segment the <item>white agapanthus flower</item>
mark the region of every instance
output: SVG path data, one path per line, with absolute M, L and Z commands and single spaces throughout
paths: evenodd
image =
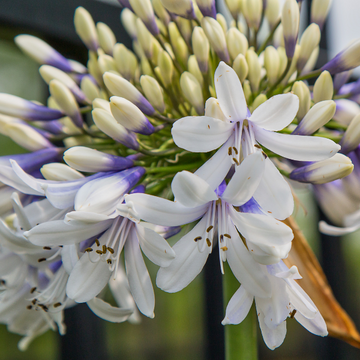
M 174 123 L 172 130 L 173 139 L 178 146 L 192 152 L 207 152 L 216 149 L 232 138 L 227 147 L 223 147 L 219 150 L 227 153 L 233 164 L 238 165 L 241 161 L 241 156 L 245 157 L 252 153 L 259 143 L 273 152 L 289 159 L 303 161 L 318 161 L 333 156 L 341 147 L 329 139 L 307 136 L 281 134 L 277 132 L 290 124 L 298 112 L 299 101 L 297 96 L 290 93 L 274 96 L 262 104 L 251 114 L 249 113 L 241 83 L 235 71 L 223 62 L 221 62 L 215 72 L 214 80 L 217 98 L 218 109 L 209 113 L 207 108 L 204 116 L 190 116 L 180 119 Z M 284 219 L 291 215 L 293 208 L 293 200 L 290 189 L 286 182 L 271 161 L 267 158 L 266 163 L 265 175 L 253 196 L 262 208 L 272 214 L 275 218 Z

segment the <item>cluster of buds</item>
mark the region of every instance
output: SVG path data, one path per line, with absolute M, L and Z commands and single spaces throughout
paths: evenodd
M 64 334 L 63 309 L 78 303 L 86 303 L 95 314 L 110 322 L 139 321 L 140 313 L 153 318 L 155 303 L 153 286 L 141 253 L 160 267 L 156 282 L 161 289 L 170 292 L 181 291 L 200 273 L 213 248 L 218 247 L 221 270 L 226 260 L 241 285 L 228 304 L 223 324 L 237 324 L 243 321 L 254 301 L 265 343 L 271 350 L 281 345 L 286 333 L 286 318 L 294 318 L 311 332 L 324 337 L 327 333 L 326 325 L 316 306 L 295 280 L 302 278 L 295 265 L 289 269 L 283 262 L 290 250 L 294 232 L 281 221 L 292 215 L 294 204 L 290 180 L 314 185 L 322 203 L 329 208 L 326 192 L 332 181 L 343 181 L 346 189 L 359 185 L 357 170 L 351 180 L 339 180 L 357 168 L 360 134 L 358 83 L 346 84 L 349 71 L 360 64 L 360 41 L 355 42 L 320 69 L 313 70 L 319 51 L 320 32 L 328 10 L 329 1 L 312 0 L 311 25 L 299 36 L 300 1 L 286 0 L 281 10 L 278 0 L 225 0 L 233 18 L 228 21 L 215 10 L 215 0 L 122 0 L 121 20 L 133 43 L 132 50 L 117 42 L 115 35 L 105 23 L 96 23 L 83 7 L 77 8 L 74 19 L 75 29 L 90 54 L 86 66 L 64 57 L 38 37 L 18 35 L 14 41 L 29 56 L 42 65 L 39 70 L 50 91 L 47 106 L 6 94 L 0 94 L 0 132 L 31 152 L 0 158 L 1 204 L 0 236 L 1 278 L 0 321 L 24 336 L 19 348 L 25 349 L 31 340 L 49 328 L 57 328 Z M 180 231 L 182 226 L 196 221 L 196 225 L 171 248 L 166 239 Z M 112 306 L 99 295 L 107 285 L 119 307 Z M 261 27 L 268 27 L 268 37 L 259 45 L 258 34 Z M 312 77 L 318 77 L 313 88 L 305 80 Z

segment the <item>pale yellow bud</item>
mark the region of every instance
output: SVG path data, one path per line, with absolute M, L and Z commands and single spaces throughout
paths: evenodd
M 267 3 L 265 11 L 265 17 L 267 18 L 269 25 L 271 29 L 276 25 L 280 18 L 280 7 L 279 0 L 267 0 Z
M 323 71 L 315 82 L 313 90 L 313 101 L 316 103 L 325 100 L 331 100 L 333 96 L 333 81 L 331 76 L 329 72 L 327 71 Z
M 243 89 L 246 101 L 249 102 L 250 98 L 251 98 L 252 94 L 251 88 L 249 80 L 244 80 L 243 85 Z
M 146 27 L 143 22 L 139 17 L 136 21 L 137 38 L 140 45 L 145 54 L 149 59 L 152 58 L 153 52 L 153 43 L 155 40 L 151 33 L 149 31 Z
M 188 64 L 187 63 L 188 55 L 188 49 L 185 41 L 181 35 L 175 23 L 174 22 L 170 22 L 168 27 L 169 31 L 170 39 L 176 58 L 184 65 Z
M 227 24 L 225 17 L 222 14 L 218 13 L 216 16 L 216 19 L 217 21 L 221 26 L 224 32 L 225 35 L 228 29 Z
M 262 0 L 245 0 L 244 3 L 244 15 L 248 24 L 251 28 L 258 29 L 260 25 L 262 11 L 263 7 L 263 3 Z
M 202 88 L 203 84 L 203 77 L 197 62 L 195 55 L 191 55 L 188 60 L 188 70 L 191 74 L 195 76 Z
M 235 20 L 237 20 L 239 15 L 240 15 L 241 11 L 241 1 L 239 0 L 225 0 L 225 2 L 232 16 Z
M 210 48 L 209 42 L 202 28 L 198 26 L 194 28 L 192 35 L 192 47 L 198 63 L 199 67 L 202 72 L 202 73 L 206 73 L 208 69 L 209 56 L 209 52 Z
M 251 110 L 252 112 L 263 103 L 267 100 L 267 98 L 265 94 L 259 94 L 255 99 L 251 107 Z
M 183 72 L 180 77 L 180 86 L 183 93 L 185 97 L 189 102 L 195 109 L 198 114 L 201 115 L 204 113 L 204 102 L 202 93 L 202 89 L 199 83 L 195 77 L 191 73 L 187 72 Z
M 314 23 L 311 23 L 304 32 L 301 37 L 300 44 L 300 52 L 298 60 L 297 67 L 298 71 L 302 70 L 309 59 L 311 55 L 314 50 L 318 45 L 320 41 L 320 35 L 321 37 L 320 29 L 318 25 Z
M 165 26 L 167 26 L 171 20 L 169 14 L 162 4 L 161 1 L 162 0 L 153 0 L 152 3 L 155 13 L 159 19 L 163 22 Z
M 248 74 L 249 68 L 245 57 L 243 54 L 239 54 L 235 59 L 233 62 L 233 68 L 237 74 L 239 78 L 241 83 L 243 83 L 246 78 Z
M 137 35 L 136 22 L 137 17 L 132 11 L 127 8 L 124 8 L 121 13 L 121 22 L 129 36 L 133 39 L 136 39 Z
M 161 0 L 162 3 L 165 8 L 169 11 L 175 14 L 182 16 L 186 18 L 194 18 L 195 16 L 193 6 L 193 4 L 191 0 Z
M 297 39 L 299 30 L 299 18 L 300 20 L 299 6 L 296 0 L 286 0 L 283 7 L 282 11 L 281 20 L 283 27 L 283 31 L 286 51 L 288 58 L 292 58 L 294 54 Z
M 331 4 L 332 0 L 312 0 L 311 5 L 311 22 L 313 22 L 319 25 L 320 29 L 321 30 L 324 24 L 326 18 L 330 9 Z
M 150 0 L 129 0 L 129 2 L 132 8 L 135 13 L 143 22 L 149 31 L 155 36 L 159 34 L 159 30 L 155 21 L 154 11 Z
M 264 52 L 264 66 L 266 70 L 269 83 L 271 85 L 275 84 L 275 83 L 279 77 L 280 61 L 280 59 L 278 51 L 272 46 L 267 46 Z
M 145 56 L 141 58 L 141 70 L 142 74 L 152 76 L 154 76 L 151 66 L 147 58 Z
M 94 21 L 93 21 L 92 17 L 88 11 L 82 7 L 78 7 L 75 11 L 74 17 L 74 21 L 75 29 L 77 33 L 85 45 L 92 51 L 96 51 L 98 47 L 98 39 Z
M 122 76 L 128 80 L 135 80 L 138 68 L 138 62 L 137 58 L 133 52 L 125 47 L 126 46 L 122 44 L 118 43 L 114 45 L 113 54 L 114 59 L 117 69 Z
M 96 55 L 90 51 L 89 56 L 90 54 L 89 59 L 87 64 L 87 68 L 88 68 L 90 74 L 94 77 L 98 84 L 102 84 L 102 73 L 99 68 L 98 61 Z
M 113 54 L 113 48 L 116 42 L 116 38 L 109 26 L 104 23 L 100 22 L 99 21 L 96 25 L 97 34 L 100 47 L 104 50 L 105 53 L 111 55 Z
M 95 98 L 99 98 L 100 96 L 100 91 L 99 87 L 95 84 L 94 83 L 88 76 L 84 76 L 81 81 L 80 86 L 81 89 L 89 101 L 93 101 Z
M 80 179 L 84 177 L 85 176 L 76 170 L 65 164 L 59 163 L 49 163 L 44 165 L 43 165 L 40 170 L 41 173 L 46 180 L 61 181 L 68 181 Z
M 250 82 L 252 91 L 254 92 L 258 91 L 261 78 L 261 65 L 259 61 L 259 59 L 253 48 L 250 48 L 246 53 L 246 55 L 245 55 L 249 70 L 248 74 L 248 78 Z
M 142 75 L 140 78 L 140 82 L 141 86 L 146 98 L 147 98 L 151 105 L 155 107 L 160 113 L 164 113 L 165 107 L 163 93 L 162 89 L 157 81 L 153 77 L 146 75 Z
M 313 70 L 315 68 L 319 54 L 320 49 L 318 45 L 313 51 L 309 59 L 301 72 L 301 75 L 306 74 Z
M 280 24 L 275 31 L 273 39 L 273 44 L 275 48 L 281 47 L 280 46 L 285 48 L 285 45 L 283 33 L 283 27 L 281 23 Z
M 101 54 L 98 58 L 98 61 L 99 71 L 100 69 L 101 73 L 105 73 L 107 71 L 113 71 L 118 72 L 117 69 L 115 62 L 112 56 L 104 54 Z
M 158 66 L 160 70 L 161 75 L 164 82 L 165 87 L 167 87 L 172 83 L 172 79 L 174 70 L 174 66 L 172 60 L 169 55 L 166 51 L 160 51 L 158 57 Z
M 342 139 L 339 144 L 341 145 L 341 151 L 344 153 L 348 153 L 356 149 L 358 146 L 360 142 L 360 113 L 353 118 L 348 126 L 348 127 L 344 134 Z
M 177 25 L 179 29 L 181 34 L 187 43 L 190 43 L 192 32 L 192 28 L 191 21 L 183 18 L 182 17 L 178 17 L 180 18 L 176 19 Z
M 298 82 L 295 82 L 292 88 L 292 92 L 299 97 L 299 108 L 297 113 L 297 117 L 299 121 L 304 117 L 309 110 L 311 105 L 311 98 L 310 91 L 308 87 L 305 83 L 301 81 L 296 81 Z
M 238 54 L 242 54 L 245 55 L 247 50 L 248 50 L 248 42 L 246 36 L 241 33 L 237 28 L 231 28 L 227 31 L 226 36 L 227 46 L 229 50 L 230 57 L 234 60 L 238 55 Z

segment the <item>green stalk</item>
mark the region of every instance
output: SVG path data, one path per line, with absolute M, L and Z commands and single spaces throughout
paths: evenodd
M 225 360 L 258 360 L 257 339 L 257 320 L 254 305 L 247 316 L 240 325 L 225 325 Z M 223 277 L 223 289 L 224 303 L 227 304 L 231 297 L 239 287 L 239 283 L 232 273 L 229 267 L 226 264 L 225 269 L 225 274 Z

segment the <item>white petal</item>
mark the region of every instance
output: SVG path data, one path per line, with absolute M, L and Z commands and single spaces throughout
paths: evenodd
M 78 262 L 79 258 L 78 254 L 77 245 L 75 244 L 71 244 L 73 245 L 65 245 L 61 251 L 61 259 L 66 272 L 70 274 L 76 263 Z
M 193 239 L 205 233 L 206 221 L 206 217 L 204 217 L 195 227 L 178 241 L 173 247 L 176 254 L 176 257 L 168 267 L 160 269 L 157 275 L 156 283 L 158 287 L 165 291 L 173 293 L 181 290 L 187 286 L 201 271 L 205 264 L 210 252 L 206 251 L 200 252 L 197 242 Z
M 145 315 L 151 318 L 155 317 L 154 313 L 155 301 L 154 293 L 150 277 L 143 259 L 135 232 L 131 231 L 125 245 L 125 258 L 126 270 L 132 295 L 140 311 Z
M 118 323 L 126 321 L 133 311 L 132 309 L 118 308 L 112 306 L 106 302 L 98 298 L 94 298 L 86 303 L 92 311 L 99 317 L 103 319 L 111 322 Z
M 118 216 L 117 212 L 116 211 L 112 214 L 110 215 L 100 214 L 92 212 L 82 211 L 71 211 L 66 214 L 64 221 L 71 224 L 71 223 L 75 222 L 87 224 L 92 224 L 100 222 L 106 220 L 113 219 Z
M 252 114 L 249 120 L 253 122 L 260 127 L 267 130 L 276 131 L 281 130 L 291 123 L 295 117 L 297 113 L 299 106 L 299 100 L 297 96 L 293 94 L 289 93 L 274 96 L 269 99 L 259 106 Z
M 231 214 L 232 219 L 239 232 L 247 239 L 257 245 L 264 245 L 275 246 L 288 244 L 293 238 L 293 233 L 290 227 L 279 221 L 267 215 L 247 213 L 242 213 L 233 211 Z
M 304 327 L 313 334 L 321 336 L 327 336 L 328 334 L 326 323 L 323 318 L 319 312 L 316 314 L 315 318 L 311 319 L 308 319 L 301 314 L 301 313 L 297 312 L 295 315 L 295 319 Z
M 236 170 L 224 192 L 222 196 L 222 199 L 233 205 L 237 206 L 241 205 L 245 203 L 252 197 L 262 178 L 263 173 L 265 168 L 265 159 L 261 152 L 258 152 L 248 155 L 241 164 L 237 167 L 235 167 Z
M 275 153 L 289 159 L 301 161 L 317 161 L 326 159 L 334 155 L 341 147 L 330 139 L 314 136 L 310 136 L 292 135 L 277 133 L 262 129 L 258 126 L 254 126 L 254 129 L 256 140 L 264 146 Z
M 360 228 L 360 224 L 356 224 L 352 226 L 348 227 L 338 227 L 327 224 L 325 221 L 320 221 L 319 224 L 319 230 L 324 233 L 329 235 L 338 236 L 345 235 L 353 232 L 359 229 Z
M 34 227 L 29 231 L 25 232 L 24 235 L 31 242 L 36 245 L 43 246 L 64 245 L 68 245 L 80 242 L 98 234 L 99 234 L 111 226 L 112 220 L 107 220 L 99 223 L 91 224 L 74 224 L 70 225 L 61 220 L 56 220 L 40 224 Z
M 191 208 L 203 205 L 218 198 L 207 182 L 198 176 L 187 171 L 181 171 L 175 175 L 171 185 L 172 190 L 176 201 L 185 206 Z
M 273 350 L 278 347 L 282 344 L 285 338 L 286 334 L 286 323 L 285 321 L 280 324 L 274 329 L 272 329 L 268 328 L 264 321 L 264 315 L 261 310 L 260 311 L 257 307 L 258 318 L 261 331 L 265 344 L 267 345 L 269 349 Z
M 185 207 L 178 202 L 174 202 L 161 198 L 145 194 L 130 194 L 125 197 L 126 204 L 137 214 L 137 216 L 143 220 L 154 224 L 168 226 L 175 226 L 190 223 L 200 218 L 206 211 L 208 206 L 207 204 L 192 208 Z
M 230 169 L 231 165 L 232 165 L 230 156 L 228 154 L 228 148 L 232 145 L 234 140 L 234 136 L 232 135 L 213 156 L 202 165 L 202 166 L 194 173 L 206 181 L 210 185 L 211 189 L 215 190 L 221 183 L 224 179 Z
M 255 261 L 261 264 L 266 265 L 270 265 L 278 263 L 282 259 L 286 258 L 291 248 L 291 242 L 287 243 L 288 244 L 274 246 L 261 244 L 261 245 L 253 243 L 247 239 L 247 245 L 251 254 Z
M 245 119 L 247 114 L 247 106 L 242 86 L 238 77 L 234 70 L 223 62 L 220 63 L 215 72 L 214 80 L 217 97 L 221 108 L 224 114 L 229 120 L 234 121 L 239 121 Z
M 172 136 L 176 145 L 179 147 L 192 152 L 207 152 L 216 149 L 226 142 L 232 133 L 234 125 L 211 117 L 203 116 L 194 117 L 193 115 L 188 117 L 185 117 L 178 120 L 173 124 L 172 131 Z
M 175 253 L 173 250 L 164 238 L 154 231 L 141 225 L 137 225 L 136 230 L 141 248 L 144 253 L 151 261 L 159 266 L 164 267 L 169 266 L 171 262 L 175 257 Z
M 283 220 L 290 216 L 293 212 L 294 204 L 293 196 L 289 185 L 269 158 L 265 159 L 265 171 L 260 183 L 254 194 L 255 199 L 264 211 L 268 212 L 269 214 L 277 219 Z
M 110 279 L 112 273 L 107 262 L 100 260 L 96 262 L 90 261 L 88 253 L 85 253 L 76 264 L 74 268 L 71 272 L 67 283 L 66 290 L 68 297 L 79 303 L 87 302 L 99 294 L 101 291 L 107 284 Z
M 265 298 L 271 296 L 271 287 L 268 279 L 266 275 L 262 270 L 259 264 L 255 262 L 246 248 L 234 227 L 229 224 L 229 232 L 231 237 L 228 241 L 228 249 L 226 253 L 228 263 L 235 276 L 242 285 L 248 291 L 255 296 L 259 296 Z
M 222 322 L 223 325 L 230 324 L 238 324 L 242 322 L 246 317 L 250 309 L 253 302 L 253 295 L 247 292 L 244 287 L 240 286 L 240 287 L 231 298 L 226 308 L 226 312 L 224 320 Z

